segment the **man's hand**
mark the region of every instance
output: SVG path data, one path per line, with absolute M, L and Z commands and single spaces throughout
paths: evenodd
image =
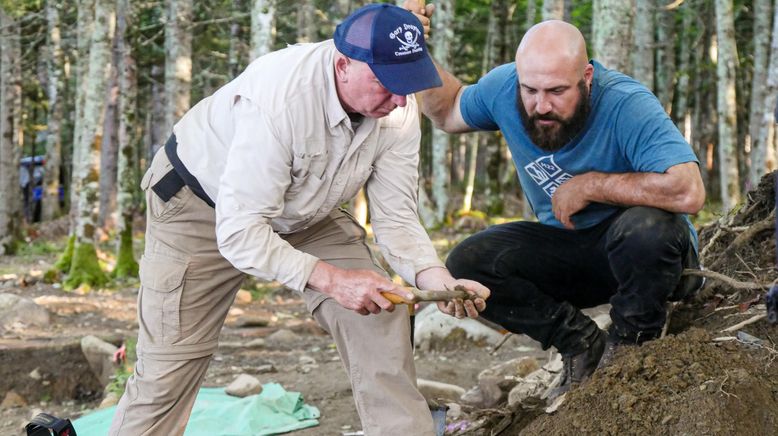
M 388 292 L 396 294 L 406 299 L 410 299 L 414 296 L 402 287 L 393 283 L 382 275 L 370 270 L 348 270 L 339 268 L 325 262 L 319 261 L 309 279 L 308 285 L 313 289 L 330 296 L 347 309 L 353 310 L 362 315 L 375 314 L 380 313 L 382 309 L 390 312 L 394 310 L 394 306 L 391 302 L 381 295 L 381 292 Z
M 425 6 L 421 5 L 425 2 L 420 2 L 417 0 L 406 0 L 403 4 L 403 8 L 411 12 L 422 22 L 425 40 L 429 39 L 430 31 L 430 19 L 435 9 L 435 4 L 429 4 Z
M 587 193 L 590 181 L 589 178 L 595 173 L 587 173 L 575 176 L 565 182 L 557 188 L 552 197 L 552 209 L 555 217 L 568 229 L 575 229 L 571 216 L 582 210 L 591 203 Z
M 477 282 L 465 279 L 454 279 L 446 268 L 436 267 L 424 270 L 418 273 L 416 279 L 416 284 L 419 289 L 440 290 L 453 290 L 458 286 L 464 287 L 469 293 L 479 296 L 479 298 L 465 301 L 459 300 L 448 302 L 438 302 L 437 307 L 443 312 L 461 319 L 467 316 L 471 318 L 477 318 L 480 312 L 484 310 L 486 306 L 485 300 L 489 297 L 490 293 L 489 289 Z

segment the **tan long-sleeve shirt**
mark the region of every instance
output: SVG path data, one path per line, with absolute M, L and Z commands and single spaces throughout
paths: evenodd
M 381 251 L 394 270 L 409 283 L 414 284 L 417 273 L 429 267 L 443 266 L 417 216 L 418 158 L 420 132 L 416 101 L 410 95 L 407 105 L 380 119 L 365 118 L 355 129 L 339 101 L 335 87 L 334 58 L 336 50 L 331 40 L 320 43 L 292 46 L 257 59 L 238 77 L 192 108 L 175 126 L 179 157 L 216 205 L 216 233 L 220 251 L 236 268 L 263 279 L 277 280 L 293 289 L 303 290 L 318 259 L 295 249 L 278 235 L 306 229 L 327 216 L 335 208 L 353 198 L 362 186 L 366 186 L 373 230 Z

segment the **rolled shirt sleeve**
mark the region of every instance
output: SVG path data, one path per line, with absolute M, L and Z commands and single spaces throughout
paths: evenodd
M 384 124 L 379 140 L 385 143 L 374 163 L 374 170 L 366 185 L 371 221 L 376 241 L 383 255 L 395 272 L 411 285 L 415 286 L 415 278 L 419 272 L 429 268 L 443 266 L 426 231 L 421 224 L 418 215 L 418 172 L 420 132 L 418 115 L 415 100 L 409 96 L 407 106 L 402 110 L 396 110 Z
M 233 106 L 234 132 L 225 169 L 219 183 L 219 191 L 216 203 L 216 233 L 219 250 L 223 256 L 241 271 L 266 280 L 276 280 L 292 289 L 303 291 L 318 260 L 315 256 L 297 250 L 275 233 L 271 225 L 271 220 L 281 215 L 284 207 L 284 196 L 291 182 L 292 149 L 281 132 L 285 132 L 284 120 L 271 119 L 247 99 L 241 97 Z

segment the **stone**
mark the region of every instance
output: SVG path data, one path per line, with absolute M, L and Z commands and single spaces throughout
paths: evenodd
M 238 397 L 245 397 L 250 395 L 259 394 L 262 390 L 262 385 L 258 379 L 248 374 L 240 374 L 236 379 L 225 388 L 225 392 L 226 394 Z
M 500 387 L 501 378 L 495 377 L 484 377 L 479 380 L 479 384 L 466 392 L 461 398 L 462 403 L 479 408 L 492 408 L 501 402 L 507 394 Z
M 495 330 L 473 319 L 468 318 L 459 319 L 443 313 L 438 310 L 435 304 L 423 308 L 416 316 L 415 324 L 414 342 L 418 348 L 425 351 L 475 345 L 478 346 L 495 345 L 502 339 L 502 335 Z
M 465 393 L 465 389 L 459 386 L 423 379 L 417 379 L 417 385 L 419 390 L 427 401 L 428 403 L 431 401 L 435 402 L 439 400 L 450 401 L 458 401 Z
M 119 401 L 121 396 L 115 392 L 107 392 L 105 396 L 100 403 L 97 408 L 102 409 L 110 407 L 116 405 Z
M 247 348 L 259 348 L 265 346 L 265 340 L 262 338 L 256 338 L 246 343 L 245 346 Z
M 0 328 L 11 328 L 15 325 L 45 327 L 50 324 L 50 313 L 44 308 L 38 305 L 33 301 L 13 294 L 3 293 L 0 296 Z
M 42 377 L 38 368 L 36 368 L 27 375 L 34 380 L 40 380 Z
M 275 332 L 267 337 L 265 341 L 278 345 L 291 345 L 300 340 L 300 336 L 296 334 L 290 330 L 286 329 L 280 329 Z
M 13 390 L 9 390 L 6 394 L 3 400 L 0 404 L 0 409 L 5 409 L 19 407 L 24 407 L 28 405 L 27 401 L 21 396 Z
M 251 303 L 253 298 L 252 299 L 252 295 L 249 291 L 242 289 L 240 289 L 237 293 L 235 299 L 235 303 L 239 304 L 240 305 L 245 305 Z
M 277 370 L 273 364 L 264 364 L 257 367 L 256 370 L 257 373 L 273 373 L 277 372 Z
M 305 365 L 312 365 L 317 363 L 315 359 L 313 357 L 306 355 L 301 355 L 298 360 L 300 364 Z
M 92 370 L 103 386 L 107 386 L 111 381 L 111 379 L 115 372 L 115 365 L 113 362 L 113 356 L 119 348 L 94 336 L 90 335 L 81 338 L 81 348 Z

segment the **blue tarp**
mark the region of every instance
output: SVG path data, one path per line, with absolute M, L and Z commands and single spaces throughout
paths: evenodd
M 299 392 L 288 392 L 280 385 L 276 383 L 264 384 L 262 393 L 242 398 L 234 397 L 226 394 L 223 388 L 202 388 L 198 394 L 184 436 L 210 436 L 214 435 L 227 436 L 272 435 L 310 427 L 318 425 L 319 411 L 316 407 L 304 404 L 302 396 Z M 107 434 L 116 406 L 92 412 L 72 422 L 79 436 L 102 436 Z

